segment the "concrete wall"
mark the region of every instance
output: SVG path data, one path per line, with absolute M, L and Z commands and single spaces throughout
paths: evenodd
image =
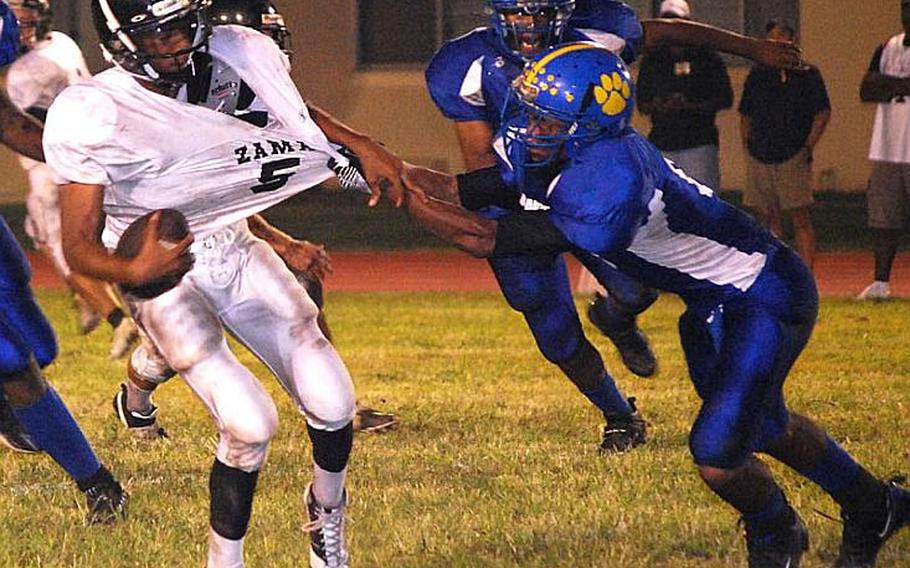
M 439 115 L 426 93 L 421 68 L 377 71 L 365 71 L 356 69 L 356 0 L 275 0 L 293 30 L 295 57 L 294 77 L 305 97 L 357 128 L 371 133 L 409 160 L 455 171 L 461 167 L 460 153 L 450 124 Z M 874 107 L 858 102 L 858 86 L 875 46 L 900 30 L 899 0 L 805 0 L 801 5 L 801 39 L 806 58 L 820 67 L 827 84 L 833 107 L 833 118 L 816 154 L 816 177 L 820 189 L 863 190 L 868 172 L 866 155 Z M 719 114 L 724 188 L 742 187 L 743 159 L 738 130 L 738 114 L 733 109 Z M 24 179 L 8 150 L 1 149 L 0 165 L 7 174 L 0 181 L 0 203 L 21 200 L 24 193 Z M 739 66 L 729 69 L 738 98 L 748 67 Z M 96 70 L 103 65 L 93 40 L 84 42 L 89 62 Z M 83 40 L 94 38 L 84 17 L 81 27 Z M 646 130 L 649 124 L 639 118 L 636 125 Z

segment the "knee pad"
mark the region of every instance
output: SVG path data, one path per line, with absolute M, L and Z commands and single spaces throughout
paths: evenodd
M 569 361 L 578 351 L 582 343 L 585 339 L 581 325 L 573 305 L 571 311 L 563 306 L 553 305 L 541 310 L 530 312 L 524 314 L 539 349 L 546 359 L 552 363 L 559 364 Z
M 278 424 L 277 412 L 273 406 L 269 409 L 251 408 L 249 412 L 241 413 L 233 416 L 221 416 L 221 437 L 218 448 L 217 455 L 220 460 L 228 466 L 248 472 L 260 469 L 266 458 L 268 445 L 276 433 Z
M 238 540 L 244 537 L 247 531 L 251 513 L 254 493 L 258 477 L 258 471 L 246 472 L 226 465 L 216 459 L 211 470 L 209 486 L 210 492 L 210 524 L 213 530 L 221 536 L 231 540 Z
M 712 427 L 706 421 L 698 420 L 690 433 L 689 442 L 689 448 L 695 462 L 698 466 L 707 466 L 722 469 L 735 469 L 744 463 L 754 451 L 749 440 L 725 428 Z
M 352 423 L 350 422 L 339 430 L 334 431 L 318 430 L 308 424 L 307 428 L 313 447 L 313 457 L 316 464 L 324 470 L 334 473 L 340 473 L 347 465 L 353 442 L 353 430 Z
M 50 386 L 34 359 L 30 359 L 27 363 L 24 371 L 17 373 L 0 375 L 0 381 L 4 396 L 13 408 L 25 408 L 31 406 L 42 399 Z

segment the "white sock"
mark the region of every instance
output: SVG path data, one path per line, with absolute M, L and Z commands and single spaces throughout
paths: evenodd
M 210 527 L 209 545 L 208 552 L 207 568 L 244 568 L 243 557 L 243 547 L 244 539 L 236 540 L 227 539 L 216 532 Z
M 346 473 L 347 468 L 337 473 L 326 471 L 314 463 L 314 477 L 312 487 L 312 491 L 317 503 L 325 507 L 334 508 L 342 503 Z

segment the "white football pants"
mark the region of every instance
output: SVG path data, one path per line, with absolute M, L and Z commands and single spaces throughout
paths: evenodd
M 353 383 L 341 359 L 316 325 L 317 307 L 271 247 L 250 233 L 244 221 L 194 242 L 191 249 L 197 259 L 194 266 L 174 288 L 151 300 L 128 298 L 131 311 L 153 345 L 146 347 L 150 358 L 156 349 L 198 395 L 215 419 L 220 435 L 217 458 L 229 466 L 249 472 L 260 469 L 265 460 L 267 447 L 277 428 L 277 409 L 261 384 L 228 348 L 224 332 L 225 327 L 271 369 L 312 427 L 329 431 L 339 430 L 352 420 L 356 410 Z

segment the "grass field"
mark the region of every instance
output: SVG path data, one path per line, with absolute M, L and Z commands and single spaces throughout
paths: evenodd
M 745 548 L 733 513 L 702 486 L 688 456 L 686 438 L 697 404 L 685 370 L 674 326 L 682 304 L 666 297 L 643 317 L 661 361 L 662 371 L 654 380 L 636 379 L 620 368 L 606 340 L 596 338 L 623 388 L 636 397 L 651 425 L 652 442 L 623 456 L 601 457 L 596 451 L 601 420 L 564 379 L 538 355 L 522 320 L 495 294 L 331 294 L 329 312 L 340 351 L 354 375 L 362 401 L 399 414 L 403 425 L 391 434 L 357 436 L 350 477 L 350 545 L 356 567 L 626 567 L 718 567 L 745 566 Z M 75 319 L 62 292 L 39 295 L 60 334 L 61 356 L 48 373 L 101 454 L 133 494 L 129 521 L 113 527 L 83 527 L 80 495 L 48 458 L 0 452 L 0 567 L 198 567 L 204 565 L 208 511 L 207 477 L 212 458 L 214 428 L 201 405 L 178 379 L 161 389 L 156 399 L 171 440 L 150 444 L 134 441 L 115 423 L 109 401 L 125 368 L 106 359 L 108 330 L 86 339 L 75 335 Z M 910 301 L 875 305 L 826 300 L 813 341 L 788 381 L 790 407 L 817 418 L 876 474 L 910 473 L 910 351 L 907 344 Z M 306 566 L 307 542 L 302 533 L 302 489 L 309 477 L 309 446 L 302 421 L 262 366 L 243 355 L 276 398 L 283 421 L 261 480 L 246 549 L 250 568 Z M 836 506 L 825 495 L 788 471 L 775 467 L 790 497 L 809 525 L 813 542 L 804 567 L 830 566 L 840 540 Z M 880 567 L 910 567 L 910 531 L 904 531 L 881 553 Z

